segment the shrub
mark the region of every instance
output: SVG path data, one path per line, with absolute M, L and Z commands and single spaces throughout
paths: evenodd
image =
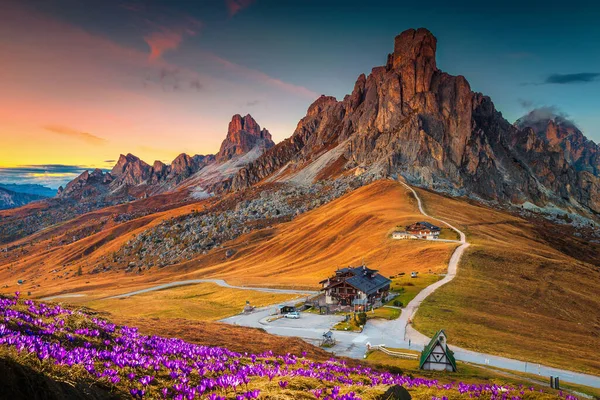
M 395 300 L 393 303 L 394 306 L 399 307 L 403 307 L 403 302 L 399 300 Z
M 367 320 L 367 315 L 365 312 L 361 312 L 357 314 L 356 315 L 356 319 L 358 323 L 358 324 L 363 326 L 366 324 Z

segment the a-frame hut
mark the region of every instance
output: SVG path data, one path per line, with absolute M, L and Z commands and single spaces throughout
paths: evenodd
M 453 352 L 448 348 L 446 335 L 443 330 L 439 330 L 432 338 L 428 345 L 424 349 L 421 354 L 420 363 L 420 369 L 426 370 L 447 371 L 456 372 L 457 368 Z

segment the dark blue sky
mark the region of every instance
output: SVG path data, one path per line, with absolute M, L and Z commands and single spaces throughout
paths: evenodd
M 104 167 L 120 153 L 132 152 L 152 163 L 153 159 L 169 161 L 182 151 L 193 153 L 216 153 L 232 115 L 251 113 L 261 125 L 269 129 L 277 141 L 288 138 L 312 101 L 321 93 L 341 98 L 352 90 L 357 76 L 385 63 L 396 35 L 408 28 L 427 27 L 438 39 L 437 64 L 444 72 L 465 75 L 473 90 L 491 96 L 498 110 L 511 122 L 535 108 L 550 107 L 569 116 L 590 139 L 600 142 L 600 1 L 505 1 L 501 3 L 474 1 L 451 2 L 435 0 L 424 1 L 228 0 L 173 1 L 105 0 L 6 0 L 0 3 L 0 64 L 6 73 L 0 98 L 0 134 L 12 138 L 0 153 L 0 166 L 44 164 L 90 165 Z M 21 140 L 40 145 L 38 150 L 20 145 Z
M 313 91 L 341 97 L 350 91 L 357 76 L 384 62 L 386 54 L 392 50 L 394 36 L 407 28 L 423 26 L 431 30 L 438 39 L 438 66 L 445 71 L 466 76 L 473 89 L 491 96 L 499 109 L 512 121 L 536 106 L 556 106 L 572 117 L 590 137 L 600 140 L 600 82 L 595 76 L 588 82 L 553 83 L 541 84 L 554 74 L 600 74 L 600 2 L 586 1 L 513 1 L 493 2 L 471 1 L 453 2 L 434 0 L 419 2 L 384 1 L 266 0 L 234 0 L 241 8 L 233 16 L 229 15 L 225 0 L 205 1 L 159 1 L 118 3 L 144 7 L 149 17 L 175 23 L 181 15 L 191 15 L 203 23 L 202 33 L 182 43 L 179 50 L 165 57 L 184 61 L 198 48 L 212 52 L 232 62 L 260 71 L 284 81 L 303 86 Z M 82 12 L 81 7 L 72 7 L 70 13 L 63 8 L 64 15 L 102 33 L 135 43 L 130 17 L 112 11 L 110 5 L 104 5 L 105 16 L 99 19 L 97 14 Z

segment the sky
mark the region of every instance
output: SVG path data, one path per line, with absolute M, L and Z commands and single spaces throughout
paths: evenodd
M 155 160 L 169 162 L 181 153 L 204 154 L 217 152 L 233 114 L 252 114 L 259 124 L 269 130 L 277 142 L 290 136 L 310 105 L 321 93 L 341 98 L 351 91 L 358 75 L 384 64 L 396 35 L 408 28 L 427 27 L 438 39 L 437 64 L 442 71 L 467 77 L 472 89 L 490 96 L 498 109 L 511 122 L 536 108 L 549 107 L 569 117 L 591 140 L 600 141 L 600 6 L 591 1 L 520 1 L 488 2 L 431 0 L 427 2 L 292 0 L 200 0 L 194 1 L 156 0 L 1 0 L 0 5 L 0 182 L 40 183 L 56 188 L 87 168 L 111 168 L 120 154 L 133 153 L 151 164 Z

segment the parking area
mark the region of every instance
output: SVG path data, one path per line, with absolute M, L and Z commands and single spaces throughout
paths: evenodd
M 296 319 L 285 318 L 281 318 L 271 322 L 270 325 L 278 327 L 291 328 L 301 328 L 316 329 L 325 331 L 329 329 L 334 325 L 341 321 L 345 317 L 338 315 L 319 315 L 310 313 L 300 312 L 300 318 Z

